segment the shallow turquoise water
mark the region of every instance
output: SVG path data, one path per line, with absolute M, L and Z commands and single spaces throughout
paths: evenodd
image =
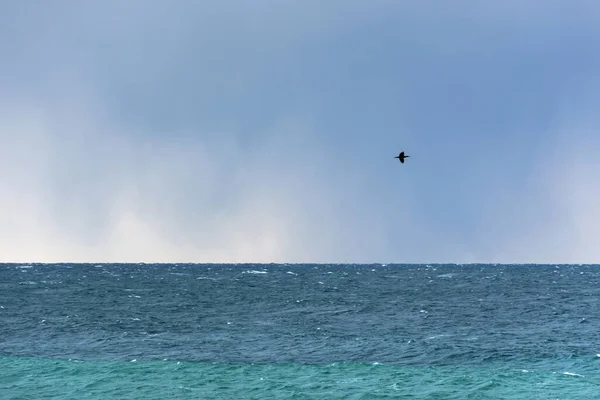
M 0 361 L 1 376 L 0 387 L 3 399 L 33 398 L 94 399 L 106 398 L 157 399 L 175 398 L 180 399 L 208 398 L 213 399 L 379 399 L 390 398 L 433 399 L 596 399 L 600 390 L 600 361 L 593 358 L 558 362 L 521 363 L 529 369 L 492 364 L 486 367 L 442 366 L 395 366 L 347 363 L 325 365 L 196 363 L 169 361 L 104 362 L 55 360 L 39 358 L 3 357 Z

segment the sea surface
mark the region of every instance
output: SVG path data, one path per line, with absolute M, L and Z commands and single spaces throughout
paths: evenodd
M 0 399 L 528 399 L 600 399 L 600 266 L 550 265 L 415 265 L 235 264 L 0 264 Z

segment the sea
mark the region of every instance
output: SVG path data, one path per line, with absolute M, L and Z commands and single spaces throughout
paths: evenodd
M 600 266 L 594 265 L 314 264 L 61 264 L 0 264 L 0 400 L 13 399 L 545 399 L 600 399 Z

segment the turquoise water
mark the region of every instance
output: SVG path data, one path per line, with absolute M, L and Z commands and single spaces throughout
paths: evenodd
M 0 264 L 0 399 L 372 399 L 597 399 L 600 385 L 600 266 L 519 265 L 160 265 L 132 264 L 86 265 Z
M 486 367 L 442 366 L 396 366 L 344 363 L 319 366 L 292 364 L 244 364 L 198 363 L 168 361 L 124 362 L 83 362 L 34 358 L 6 357 L 0 359 L 0 368 L 3 372 L 0 384 L 4 399 L 33 398 L 93 399 L 102 398 L 159 399 L 173 398 L 184 399 L 208 398 L 213 399 L 371 399 L 409 398 L 414 399 L 496 399 L 500 398 L 529 399 L 596 399 L 600 390 L 600 362 L 594 358 L 556 362 L 523 362 L 518 365 L 491 364 Z M 580 371 L 576 375 L 568 370 Z

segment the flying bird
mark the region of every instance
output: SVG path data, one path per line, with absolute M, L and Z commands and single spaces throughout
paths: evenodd
M 398 156 L 397 156 L 393 158 L 398 158 L 401 163 L 404 163 L 404 159 L 409 157 L 411 156 L 405 155 L 404 151 L 403 151 L 401 152 L 400 152 Z

